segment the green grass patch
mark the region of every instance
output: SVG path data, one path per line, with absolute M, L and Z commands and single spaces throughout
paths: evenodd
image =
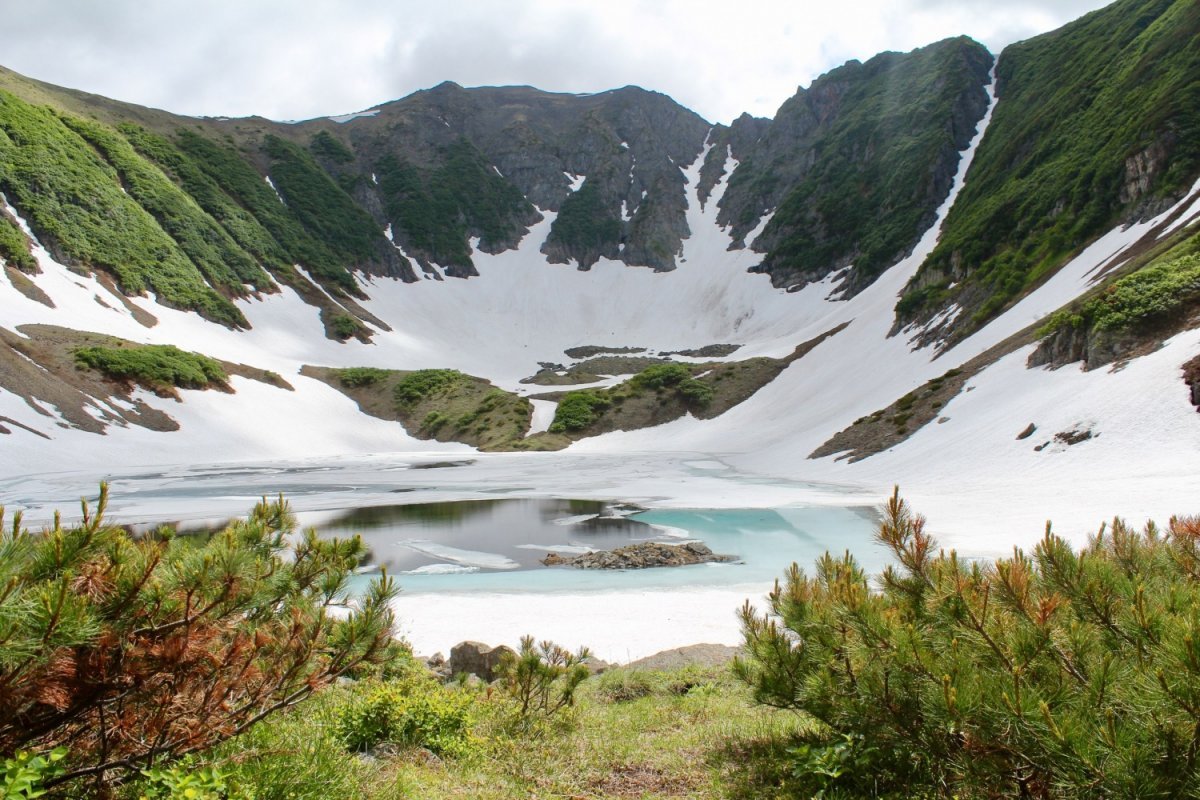
M 397 404 L 402 407 L 411 406 L 433 394 L 443 392 L 469 378 L 460 371 L 448 369 L 425 369 L 406 374 L 395 386 L 393 392 Z
M 353 367 L 333 370 L 334 377 L 343 385 L 349 387 L 357 387 L 373 385 L 385 380 L 392 374 L 390 370 L 368 367 Z
M 228 377 L 220 363 L 215 359 L 193 352 L 188 352 L 171 345 L 136 345 L 125 347 L 84 347 L 73 352 L 77 365 L 97 370 L 111 378 L 130 381 L 154 389 L 178 388 L 201 389 L 227 386 Z

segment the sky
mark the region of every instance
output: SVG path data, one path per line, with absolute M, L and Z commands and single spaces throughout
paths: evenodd
M 450 79 L 465 86 L 527 84 L 550 91 L 595 92 L 631 84 L 666 93 L 712 122 L 727 122 L 743 112 L 770 117 L 784 100 L 822 73 L 853 58 L 864 60 L 883 50 L 907 51 L 949 36 L 968 34 L 997 53 L 1006 44 L 1051 30 L 1109 1 L 1099 0 L 741 0 L 732 3 L 709 0 L 423 0 L 0 0 L 0 65 L 43 81 L 184 114 L 300 119 L 359 111 Z

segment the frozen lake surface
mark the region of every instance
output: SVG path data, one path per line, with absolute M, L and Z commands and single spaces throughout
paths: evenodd
M 793 560 L 809 569 L 822 552 L 852 550 L 869 571 L 879 571 L 885 556 L 872 541 L 872 508 L 884 497 L 862 488 L 790 481 L 742 473 L 715 456 L 698 454 L 599 455 L 545 454 L 541 455 L 391 455 L 124 470 L 106 475 L 62 472 L 0 479 L 0 494 L 11 509 L 23 508 L 30 526 L 46 521 L 60 507 L 68 521 L 78 508 L 63 499 L 95 495 L 97 480 L 107 479 L 113 488 L 109 520 L 134 526 L 171 522 L 185 529 L 210 526 L 247 511 L 261 497 L 284 493 L 303 524 L 329 535 L 363 534 L 376 564 L 387 565 L 404 589 L 396 604 L 401 630 L 419 653 L 445 652 L 461 639 L 513 644 L 526 633 L 574 647 L 587 645 L 607 660 L 624 661 L 672 647 L 705 641 L 732 644 L 740 641 L 736 611 L 748 598 L 757 604 Z M 681 541 L 701 539 L 716 552 L 738 556 L 739 563 L 629 571 L 594 571 L 543 567 L 538 562 L 550 549 L 589 548 L 608 549 L 641 539 Z M 628 502 L 649 510 L 631 514 L 613 506 Z

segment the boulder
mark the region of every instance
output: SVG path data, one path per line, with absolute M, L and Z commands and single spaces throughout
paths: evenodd
M 646 670 L 671 670 L 693 665 L 706 667 L 726 665 L 740 652 L 740 648 L 731 646 L 715 644 L 696 644 L 660 652 L 628 664 L 626 668 Z
M 450 675 L 466 674 L 473 675 L 484 681 L 489 683 L 496 678 L 496 672 L 505 654 L 516 655 L 512 649 L 503 645 L 492 647 L 479 642 L 465 641 L 454 646 L 451 650 L 449 662 Z

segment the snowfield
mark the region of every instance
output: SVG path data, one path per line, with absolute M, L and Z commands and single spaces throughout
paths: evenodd
M 715 223 L 722 182 L 703 206 L 695 193 L 704 153 L 687 169 L 690 233 L 674 271 L 661 273 L 603 260 L 588 271 L 547 263 L 540 250 L 555 216 L 547 211 L 514 252 L 473 254 L 479 277 L 403 283 L 379 278 L 363 281 L 367 309 L 392 327 L 368 344 L 327 340 L 314 309 L 288 289 L 238 302 L 253 329 L 234 332 L 142 297 L 129 300 L 159 320 L 146 328 L 98 281 L 71 271 L 35 247 L 42 273 L 34 282 L 54 300 L 54 309 L 23 296 L 0 274 L 0 325 L 51 324 L 179 347 L 277 372 L 295 387 L 294 392 L 235 377 L 235 395 L 185 390 L 182 403 L 142 394 L 182 425 L 177 433 L 111 426 L 104 436 L 66 428 L 54 408 L 37 408 L 0 389 L 0 414 L 49 438 L 16 427 L 0 440 L 0 499 L 38 519 L 109 478 L 115 481 L 114 515 L 123 521 L 214 518 L 243 511 L 259 494 L 285 490 L 300 509 L 397 501 L 391 489 L 413 463 L 443 459 L 473 460 L 463 467 L 427 471 L 404 502 L 494 496 L 569 496 L 628 500 L 659 507 L 765 507 L 878 503 L 898 484 L 944 543 L 975 555 L 995 555 L 1035 542 L 1051 518 L 1057 531 L 1079 541 L 1112 514 L 1139 521 L 1199 510 L 1200 420 L 1180 376 L 1180 365 L 1200 351 L 1200 330 L 1189 331 L 1118 370 L 1028 369 L 1029 348 L 1012 353 L 981 372 L 932 422 L 897 447 L 857 463 L 806 457 L 835 433 L 1049 314 L 1092 286 L 1104 263 L 1164 218 L 1112 231 L 1007 313 L 947 353 L 915 346 L 916 329 L 889 338 L 896 298 L 933 246 L 991 112 L 961 160 L 953 190 L 914 252 L 853 299 L 839 300 L 835 277 L 791 293 L 772 288 L 767 277 L 746 272 L 759 258 L 750 250 L 730 250 L 731 238 Z M 518 383 L 545 362 L 564 362 L 566 348 L 587 345 L 677 350 L 725 342 L 744 345 L 729 360 L 789 354 L 796 346 L 845 322 L 847 327 L 812 350 L 749 400 L 712 421 L 685 418 L 654 428 L 587 439 L 561 453 L 482 455 L 465 446 L 418 441 L 394 424 L 360 414 L 353 402 L 324 384 L 297 374 L 301 365 L 456 368 L 525 394 L 545 389 Z M 543 635 L 576 645 L 578 620 L 601 614 L 641 620 L 636 630 L 599 627 L 589 642 L 603 657 L 625 659 L 696 641 L 737 641 L 733 611 L 743 597 L 762 595 L 762 586 L 641 596 L 580 592 L 548 605 L 530 597 L 408 597 L 404 614 L 419 650 L 444 649 L 462 637 L 513 642 L 535 613 Z M 1088 429 L 1093 438 L 1071 447 L 1050 442 L 1056 432 Z M 546 429 L 553 417 L 553 403 L 535 400 L 534 431 Z M 1199 201 L 1187 207 L 1176 227 L 1200 217 Z M 205 477 L 240 470 L 245 479 L 206 482 Z M 315 491 L 333 475 L 344 492 Z M 1027 440 L 1015 438 L 1031 422 L 1038 430 Z

